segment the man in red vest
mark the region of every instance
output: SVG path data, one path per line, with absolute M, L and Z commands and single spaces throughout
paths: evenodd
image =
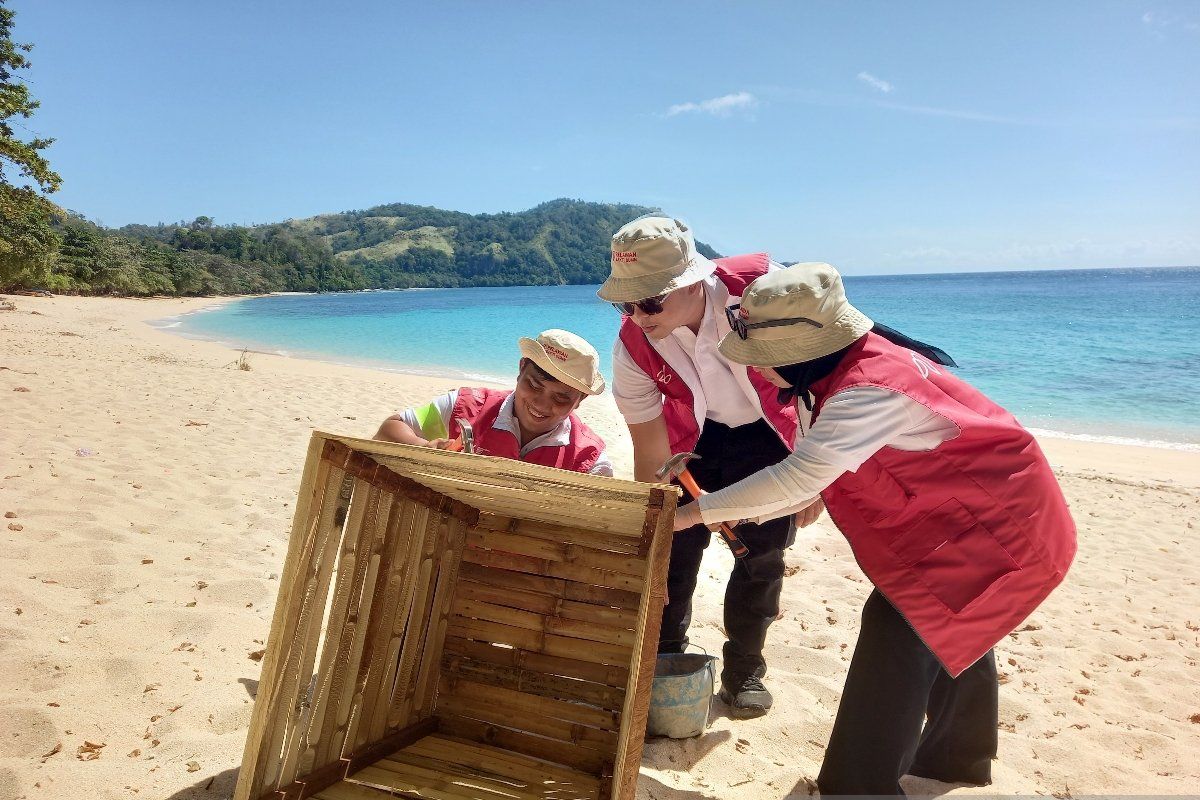
M 998 686 L 993 646 L 1014 629 L 1062 582 L 1076 550 L 1075 527 L 1053 472 L 1035 440 L 1012 415 L 944 368 L 955 363 L 943 352 L 872 321 L 848 303 L 837 271 L 825 263 L 800 264 L 756 280 L 729 313 L 731 330 L 719 347 L 732 362 L 750 365 L 813 419 L 787 459 L 678 511 L 676 527 L 747 518 L 768 518 L 819 495 L 875 589 L 865 603 L 859 637 L 818 782 L 822 796 L 903 794 L 898 778 L 910 774 L 945 781 L 987 785 L 997 744 Z
M 515 390 L 509 391 L 465 387 L 442 395 L 426 406 L 409 409 L 386 419 L 374 438 L 408 444 L 444 448 L 461 434 L 458 420 L 463 419 L 472 426 L 476 453 L 506 457 L 578 472 L 612 476 L 613 470 L 602 439 L 583 423 L 574 412 L 585 396 L 601 394 L 606 386 L 598 368 L 598 356 L 594 348 L 582 338 L 565 330 L 546 330 L 534 339 L 523 338 L 518 342 L 522 356 Z
M 717 343 L 730 329 L 724 311 L 751 281 L 778 267 L 763 253 L 712 260 L 698 252 L 691 230 L 679 220 L 651 215 L 626 224 L 612 238 L 611 275 L 598 292 L 600 297 L 613 303 L 624 316 L 614 354 L 614 398 L 630 430 L 634 451 L 636 480 L 655 481 L 655 473 L 672 454 L 693 451 L 702 457 L 688 465 L 700 488 L 710 491 L 722 488 L 788 456 L 797 431 L 797 417 L 792 405 L 778 402 L 775 386 L 718 353 Z M 808 523 L 820 513 L 820 504 L 809 501 L 804 519 L 779 518 L 763 525 L 741 525 L 736 531 L 750 553 L 733 564 L 724 600 L 724 627 L 729 640 L 724 644 L 720 695 L 734 717 L 746 718 L 765 714 L 773 700 L 762 681 L 767 669 L 763 651 L 768 628 L 777 617 L 784 570 L 783 552 L 794 540 L 796 522 Z M 663 612 L 658 652 L 680 653 L 687 646 L 692 600 L 702 556 L 712 537 L 707 527 L 698 524 L 674 538 L 670 560 L 667 605 Z

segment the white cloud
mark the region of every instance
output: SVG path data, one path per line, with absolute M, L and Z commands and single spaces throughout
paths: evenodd
M 1192 34 L 1200 30 L 1200 24 L 1195 19 L 1176 13 L 1146 11 L 1141 18 L 1144 28 L 1154 37 L 1161 40 L 1166 39 L 1169 31 L 1180 28 Z
M 743 91 L 697 102 L 687 102 L 670 106 L 664 115 L 669 117 L 687 113 L 703 113 L 715 116 L 727 117 L 737 111 L 751 111 L 759 106 L 759 101 L 753 94 Z
M 885 93 L 891 93 L 894 89 L 893 85 L 865 71 L 860 71 L 857 76 L 858 79 L 866 83 L 876 90 Z

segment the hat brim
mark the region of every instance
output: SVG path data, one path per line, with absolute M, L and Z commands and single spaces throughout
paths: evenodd
M 519 348 L 523 356 L 534 362 L 537 366 L 557 380 L 589 396 L 600 395 L 605 389 L 605 383 L 603 378 L 598 372 L 594 372 L 591 383 L 586 383 L 562 370 L 557 361 L 549 355 L 543 346 L 537 340 L 526 337 L 522 337 L 519 341 Z
M 597 293 L 600 298 L 609 302 L 632 302 L 661 295 L 699 282 L 714 274 L 717 266 L 713 261 L 698 253 L 690 264 L 681 272 L 674 269 L 643 275 L 628 277 L 620 277 L 610 276 L 600 288 Z
M 731 361 L 745 365 L 768 367 L 775 367 L 806 362 L 834 353 L 852 344 L 872 329 L 873 321 L 861 312 L 851 306 L 832 323 L 819 330 L 799 322 L 794 327 L 796 335 L 783 338 L 769 339 L 754 339 L 755 329 L 750 330 L 750 337 L 743 340 L 733 331 L 725 335 L 719 344 L 719 352 Z

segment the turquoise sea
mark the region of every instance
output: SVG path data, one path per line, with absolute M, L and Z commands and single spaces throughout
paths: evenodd
M 959 374 L 1016 414 L 1030 428 L 1088 438 L 1129 439 L 1200 450 L 1200 404 L 1195 383 L 1200 377 L 1200 268 L 1141 269 L 974 273 L 845 278 L 850 300 L 874 319 L 947 350 L 962 365 Z M 278 295 L 244 300 L 158 323 L 176 332 L 247 348 L 416 373 L 509 381 L 517 368 L 516 338 L 556 326 L 572 330 L 593 342 L 602 353 L 605 375 L 611 375 L 609 352 L 620 322 L 617 312 L 596 297 L 594 286 L 434 289 L 315 295 Z

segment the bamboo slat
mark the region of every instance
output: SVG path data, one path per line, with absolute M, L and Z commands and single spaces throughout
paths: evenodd
M 294 627 L 283 629 L 291 639 L 281 677 L 280 700 L 270 725 L 263 780 L 272 786 L 291 783 L 298 757 L 298 718 L 308 706 L 307 693 L 321 633 L 321 627 L 334 560 L 350 499 L 343 468 L 338 467 L 329 471 L 311 559 L 305 564 L 305 571 L 295 579 L 301 582 L 300 591 L 288 601 L 297 605 Z
M 439 712 L 443 717 L 454 716 L 475 720 L 513 731 L 530 734 L 564 743 L 597 751 L 610 759 L 614 759 L 619 737 L 615 732 L 591 727 L 550 716 L 537 714 L 511 706 L 451 695 L 439 698 Z
M 420 564 L 420 551 L 428 509 L 406 498 L 395 501 L 400 508 L 395 526 L 389 532 L 390 540 L 384 551 L 388 560 L 388 580 L 383 588 L 383 598 L 368 622 L 367 645 L 370 654 L 363 654 L 367 673 L 358 675 L 361 687 L 360 717 L 355 721 L 354 750 L 358 751 L 370 741 L 379 741 L 388 725 L 388 716 L 385 709 L 391 707 L 391 690 L 394 685 L 408 623 L 408 615 L 416 594 L 416 577 Z
M 640 758 L 675 503 L 676 490 L 568 472 L 512 461 L 315 433 L 310 445 L 236 800 L 380 800 L 397 794 L 445 800 L 567 800 L 577 797 L 632 800 Z
M 476 529 L 516 534 L 550 541 L 583 546 L 598 550 L 633 555 L 638 553 L 639 538 L 629 536 L 627 531 L 608 532 L 584 527 L 586 521 L 580 520 L 571 525 L 555 525 L 525 518 L 498 515 L 489 512 L 481 513 L 475 525 Z
M 617 665 L 627 664 L 632 653 L 630 648 L 599 642 L 588 642 L 585 647 L 579 640 L 489 621 L 472 619 L 456 615 L 451 617 L 448 634 L 480 641 L 506 644 L 519 648 L 548 655 L 593 662 L 598 664 Z
M 628 680 L 629 670 L 626 666 L 605 665 L 567 657 L 557 657 L 509 646 L 501 646 L 449 635 L 445 643 L 446 653 L 492 664 L 530 670 L 550 675 L 561 675 L 584 682 L 591 682 L 624 690 Z
M 316 525 L 332 465 L 320 457 L 324 442 L 321 438 L 313 437 L 310 442 L 302 475 L 291 535 L 281 575 L 280 589 L 272 617 L 272 632 L 291 630 L 298 610 L 291 599 L 298 589 L 298 578 L 305 570 L 314 546 Z M 259 686 L 235 792 L 236 800 L 256 799 L 266 788 L 263 766 L 270 745 L 271 731 L 269 726 L 274 718 L 280 701 L 281 668 L 288 656 L 287 641 L 282 635 L 269 637 L 262 665 Z
M 346 782 L 341 782 L 325 789 L 313 796 L 319 800 L 394 800 L 394 796 L 389 792 L 384 792 L 368 787 Z
M 448 763 L 454 763 L 469 769 L 533 780 L 540 778 L 545 781 L 568 786 L 594 787 L 599 783 L 595 777 L 581 772 L 509 751 L 460 739 L 450 738 L 440 734 L 424 738 L 396 754 L 395 758 L 401 760 L 411 756 L 438 760 Z
M 465 559 L 459 571 L 462 580 L 505 589 L 527 590 L 564 598 L 570 601 L 627 610 L 633 613 L 634 621 L 640 606 L 640 595 L 636 592 L 588 584 L 531 573 L 473 564 Z
M 393 505 L 393 495 L 373 487 L 370 494 L 363 533 L 354 552 L 355 581 L 342 632 L 342 640 L 333 668 L 335 674 L 330 686 L 330 697 L 323 726 L 326 741 L 317 752 L 316 763 L 327 763 L 339 757 L 346 741 L 351 718 L 355 711 L 354 701 L 358 688 L 357 678 L 366 646 L 367 624 L 372 613 L 379 564 Z
M 612 757 L 593 750 L 463 717 L 447 714 L 440 718 L 440 730 L 446 735 L 492 746 L 565 766 L 598 776 L 602 770 L 612 766 Z
M 468 537 L 467 544 L 471 546 L 510 553 L 626 574 L 640 579 L 644 575 L 646 564 L 644 559 L 605 551 L 570 543 L 555 542 L 540 538 L 511 533 L 493 531 L 476 527 Z
M 639 617 L 639 640 L 634 649 L 635 659 L 627 688 L 626 705 L 622 717 L 617 757 L 613 767 L 612 800 L 626 800 L 634 797 L 641 760 L 649 708 L 651 683 L 654 675 L 662 610 L 666 602 L 667 569 L 673 536 L 673 520 L 678 494 L 655 489 L 645 515 L 643 542 L 650 562 Z
M 454 601 L 452 612 L 459 616 L 491 621 L 568 637 L 611 644 L 628 648 L 633 646 L 635 638 L 634 631 L 593 622 L 566 618 L 553 613 L 545 614 L 460 597 Z
M 398 728 L 408 716 L 414 691 L 415 671 L 425 646 L 428 633 L 427 624 L 429 609 L 436 583 L 436 564 L 442 553 L 438 540 L 441 532 L 440 515 L 429 514 L 421 536 L 422 546 L 413 601 L 408 618 L 407 631 L 400 654 L 395 684 L 391 696 L 391 706 L 386 716 L 387 728 Z
M 464 580 L 458 584 L 456 595 L 458 599 L 490 603 L 561 618 L 595 623 L 632 631 L 637 622 L 637 612 L 566 600 L 559 596 L 538 592 L 492 586 Z
M 431 714 L 440 676 L 439 667 L 444 647 L 454 596 L 458 583 L 458 574 L 467 528 L 466 522 L 452 517 L 448 522 L 448 527 L 438 579 L 437 588 L 430 616 L 430 641 L 426 648 L 421 665 L 420 676 L 415 695 L 415 713 L 418 718 Z
M 498 551 L 467 548 L 464 552 L 464 560 L 483 566 L 554 577 L 636 593 L 640 591 L 644 581 L 635 577 L 619 573 Z
M 443 655 L 443 671 L 453 677 L 459 677 L 545 697 L 582 702 L 619 713 L 623 708 L 625 690 L 594 682 L 481 661 L 448 652 Z
M 545 716 L 605 730 L 616 731 L 619 727 L 618 712 L 580 703 L 545 697 L 456 677 L 451 674 L 450 680 L 445 683 L 444 698 L 453 697 L 510 708 L 522 713 Z M 517 720 L 514 726 L 519 728 L 521 720 Z
M 338 708 L 354 641 L 354 625 L 348 620 L 361 595 L 369 560 L 358 555 L 369 549 L 374 533 L 374 516 L 378 511 L 380 490 L 360 477 L 355 480 L 351 504 L 338 559 L 331 603 L 324 634 L 323 649 L 317 670 L 318 679 L 313 701 L 299 745 L 301 768 L 307 771 L 329 764 L 333 738 L 328 732 L 335 726 Z M 333 753 L 334 761 L 341 753 Z

